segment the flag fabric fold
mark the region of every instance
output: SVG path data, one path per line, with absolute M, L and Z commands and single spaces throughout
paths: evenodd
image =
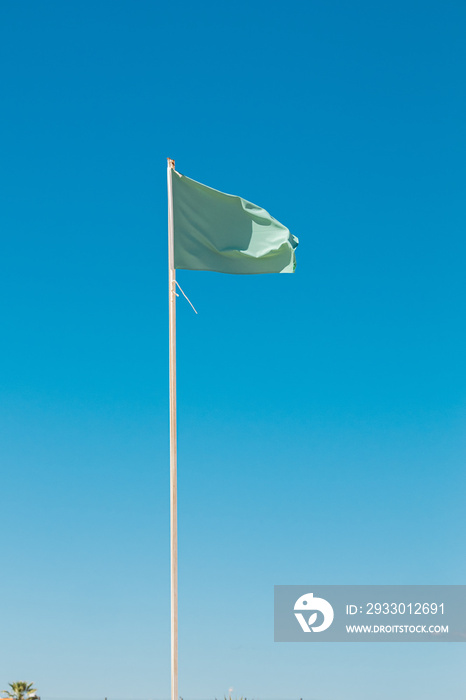
M 284 226 L 263 209 L 240 197 L 218 191 L 171 170 L 173 198 L 174 232 L 174 269 L 206 270 L 232 274 L 252 274 L 294 272 L 296 264 L 294 252 L 299 240 Z

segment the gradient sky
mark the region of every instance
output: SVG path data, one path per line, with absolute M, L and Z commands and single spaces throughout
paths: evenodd
M 169 532 L 166 157 L 175 158 L 178 171 L 217 189 L 242 196 L 266 209 L 299 237 L 297 274 L 242 277 L 186 271 L 177 277 L 199 313 L 198 317 L 181 297 L 178 304 L 180 692 L 185 699 L 222 697 L 231 688 L 237 697 L 321 700 L 459 700 L 465 696 L 463 644 L 273 644 L 273 584 L 465 584 L 466 333 L 465 328 L 465 4 L 451 1 L 344 1 L 204 3 L 10 1 L 0 2 L 0 45 L 2 80 L 0 193 L 2 340 L 0 347 L 1 578 L 0 688 L 21 677 L 35 682 L 43 700 L 148 699 L 169 697 Z

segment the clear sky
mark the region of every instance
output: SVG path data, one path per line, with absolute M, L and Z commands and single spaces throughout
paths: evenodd
M 0 5 L 1 102 L 0 215 L 1 244 L 0 447 L 2 497 L 0 687 L 22 678 L 35 682 L 43 699 L 152 699 L 169 697 L 169 535 L 166 157 L 175 158 L 178 171 L 217 189 L 242 196 L 266 209 L 299 237 L 297 274 L 241 277 L 195 272 L 179 272 L 178 279 L 200 313 L 196 317 L 182 297 L 178 304 L 180 612 L 180 693 L 185 699 L 223 697 L 230 687 L 238 697 L 331 700 L 456 700 L 464 697 L 465 646 L 456 644 L 273 644 L 273 584 L 465 584 L 466 333 L 465 328 L 465 3 L 450 0 L 265 2 L 76 2 L 3 0 Z

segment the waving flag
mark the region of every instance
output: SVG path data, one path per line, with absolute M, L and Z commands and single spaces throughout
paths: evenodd
M 238 196 L 226 194 L 197 182 L 171 169 L 173 197 L 174 232 L 174 269 L 206 270 L 232 274 L 249 274 L 294 272 L 296 266 L 295 249 L 299 240 L 283 225 L 262 208 Z

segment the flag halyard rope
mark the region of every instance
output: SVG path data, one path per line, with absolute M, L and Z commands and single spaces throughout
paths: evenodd
M 175 278 L 175 283 L 177 287 L 178 287 L 182 294 L 188 302 L 192 308 L 195 313 L 198 314 L 198 313 L 194 306 L 190 300 L 184 292 L 177 280 Z M 175 290 L 176 297 L 177 296 L 179 296 L 176 292 Z

